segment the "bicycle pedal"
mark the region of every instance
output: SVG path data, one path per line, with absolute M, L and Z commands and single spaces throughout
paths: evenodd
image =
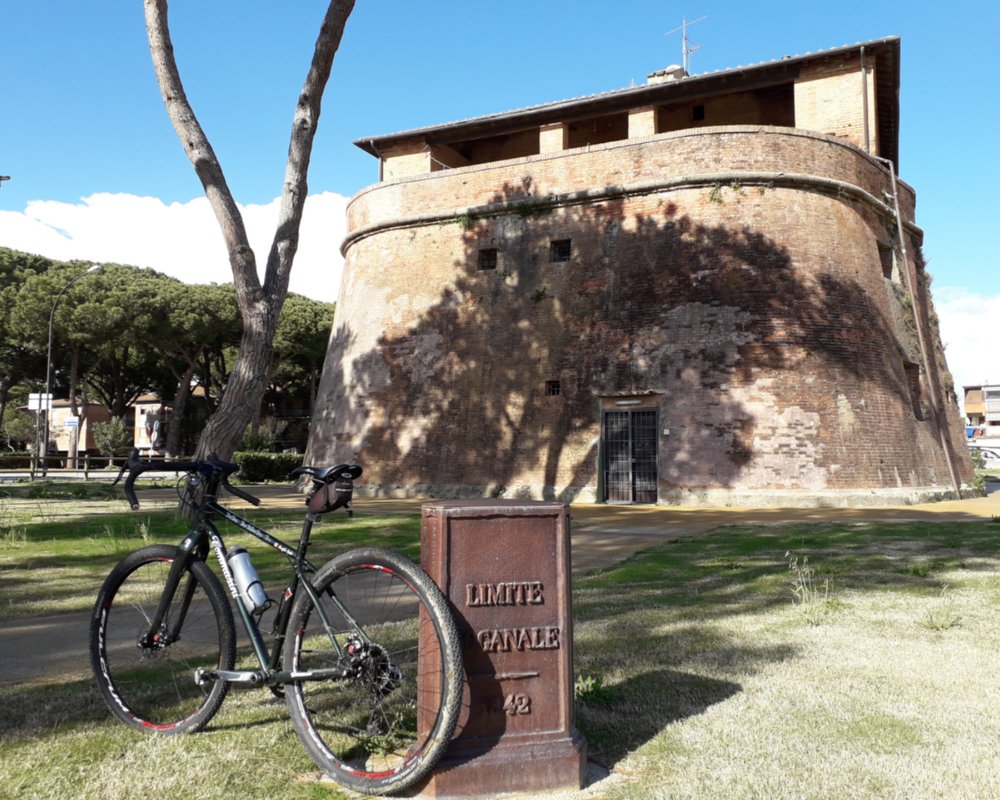
M 218 675 L 213 671 L 200 667 L 195 669 L 194 674 L 194 681 L 199 686 L 205 686 L 218 680 Z

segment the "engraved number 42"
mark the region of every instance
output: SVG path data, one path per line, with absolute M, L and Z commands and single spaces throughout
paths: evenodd
M 530 714 L 531 710 L 531 699 L 527 695 L 521 694 L 508 694 L 505 699 L 503 710 L 510 716 Z

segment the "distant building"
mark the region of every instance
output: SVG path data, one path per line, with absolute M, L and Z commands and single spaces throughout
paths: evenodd
M 968 425 L 979 428 L 984 436 L 1000 437 L 1000 385 L 977 385 L 964 387 L 964 409 Z
M 50 448 L 56 452 L 74 455 L 73 448 L 75 444 L 79 454 L 90 453 L 96 455 L 99 451 L 94 440 L 93 431 L 95 425 L 107 422 L 111 418 L 107 408 L 103 403 L 94 402 L 84 403 L 78 401 L 79 416 L 73 416 L 70 399 L 53 399 L 52 404 L 50 426 Z
M 158 394 L 153 393 L 139 396 L 130 410 L 133 416 L 133 446 L 139 450 L 142 456 L 158 454 L 164 448 L 170 409 L 166 407 Z
M 960 419 L 949 410 L 954 396 L 927 288 L 913 188 L 894 178 L 898 162 L 899 38 L 886 39 L 692 77 L 673 67 L 652 74 L 641 86 L 361 140 L 356 143 L 379 160 L 379 182 L 359 192 L 349 204 L 344 279 L 305 458 L 322 463 L 358 459 L 371 491 L 402 494 L 515 496 L 626 502 L 801 504 L 884 502 L 946 495 L 973 476 Z

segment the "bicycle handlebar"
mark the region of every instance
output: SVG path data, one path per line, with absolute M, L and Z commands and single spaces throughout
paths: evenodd
M 155 469 L 179 472 L 196 472 L 206 476 L 214 472 L 218 473 L 221 486 L 231 494 L 255 506 L 260 504 L 260 499 L 231 485 L 229 481 L 229 475 L 239 470 L 238 465 L 222 461 L 213 454 L 204 461 L 176 461 L 142 462 L 137 448 L 133 448 L 112 485 L 116 485 L 127 471 L 128 473 L 123 489 L 132 511 L 138 511 L 140 506 L 134 487 L 135 480 L 144 472 Z

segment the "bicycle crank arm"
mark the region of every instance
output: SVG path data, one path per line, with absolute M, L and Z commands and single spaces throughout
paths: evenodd
M 269 683 L 279 684 L 283 684 L 302 681 L 319 681 L 337 679 L 343 679 L 348 677 L 353 673 L 350 669 L 343 667 L 330 668 L 292 672 L 282 672 L 273 674 L 270 679 Z
M 194 677 L 197 684 L 203 686 L 211 682 L 220 681 L 231 683 L 244 683 L 254 685 L 263 684 L 265 680 L 264 672 L 246 670 L 242 671 L 232 670 L 207 670 L 203 668 L 197 668 Z

